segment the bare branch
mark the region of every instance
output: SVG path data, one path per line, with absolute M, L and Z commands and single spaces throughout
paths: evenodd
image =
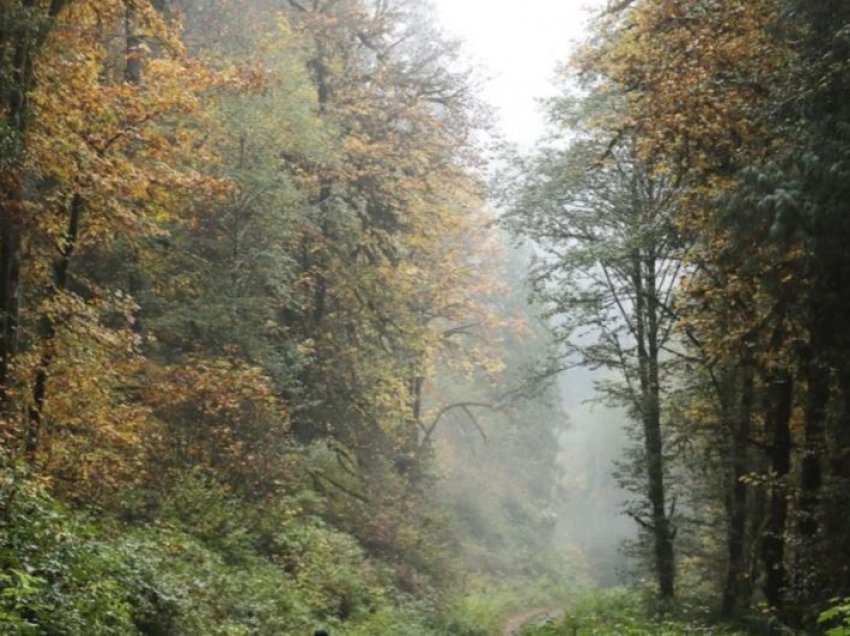
M 654 532 L 655 530 L 653 525 L 642 518 L 638 513 L 631 511 L 627 511 L 626 514 L 646 530 L 650 532 Z
M 291 6 L 296 9 L 304 13 L 307 13 L 307 9 L 297 0 L 287 0 L 290 5 Z
M 461 408 L 471 421 L 474 425 L 478 431 L 482 439 L 485 443 L 489 440 L 486 433 L 476 417 L 468 406 L 462 406 Z
M 502 407 L 488 403 L 468 401 L 451 404 L 443 407 L 437 414 L 425 430 L 425 434 L 420 443 L 420 447 L 425 445 L 432 437 L 439 423 L 446 414 L 456 409 L 461 409 L 468 413 L 470 408 L 481 408 L 496 412 L 502 411 Z

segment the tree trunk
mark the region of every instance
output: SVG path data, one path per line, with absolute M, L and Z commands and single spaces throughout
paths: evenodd
M 21 177 L 14 168 L 7 166 L 2 185 L 4 191 L 0 205 L 0 293 L 0 396 L 2 411 L 8 414 L 11 410 L 7 400 L 10 387 L 10 372 L 18 347 L 18 335 L 21 258 L 21 227 L 24 217 L 22 210 L 23 200 Z M 7 45 L 11 51 L 12 61 L 5 97 L 6 123 L 9 133 L 16 136 L 22 150 L 24 146 L 28 123 L 27 112 L 27 99 L 32 78 L 33 46 L 25 33 L 16 37 L 13 43 Z M 21 4 L 24 9 L 33 10 L 35 0 L 24 0 Z M 20 161 L 24 157 L 14 157 L 6 161 Z
M 21 233 L 18 226 L 19 218 L 14 200 L 20 198 L 19 193 L 6 191 L 6 199 L 0 208 L 0 411 L 7 415 L 12 411 L 8 395 L 11 382 L 11 368 L 18 349 L 18 330 L 20 299 Z
M 730 437 L 730 465 L 731 471 L 727 504 L 728 523 L 727 532 L 727 567 L 722 600 L 721 615 L 724 619 L 735 618 L 746 605 L 747 589 L 746 581 L 749 574 L 748 555 L 746 548 L 748 487 L 743 479 L 750 469 L 748 451 L 754 395 L 754 371 L 752 362 L 747 355 L 741 366 L 741 389 L 739 409 L 732 423 L 732 433 Z
M 424 379 L 420 373 L 418 364 L 413 364 L 411 370 L 411 376 L 408 382 L 408 388 L 410 392 L 410 418 L 406 425 L 403 443 L 400 449 L 400 455 L 396 465 L 399 473 L 407 477 L 409 487 L 417 486 L 422 476 L 420 469 L 421 454 L 429 444 L 429 440 L 421 440 L 422 422 L 422 406 Z
M 0 413 L 7 415 L 14 409 L 9 401 L 12 366 L 18 351 L 18 333 L 21 285 L 21 257 L 23 224 L 25 216 L 22 210 L 23 200 L 23 189 L 20 175 L 8 165 L 3 167 L 2 184 L 3 193 L 0 199 Z M 48 34 L 53 21 L 67 4 L 67 0 L 51 0 L 46 11 L 37 9 L 37 0 L 22 0 L 20 4 L 29 18 L 37 22 L 23 29 L 23 34 L 8 35 L 8 40 L 0 43 L 0 55 L 11 54 L 11 68 L 2 88 L 5 105 L 7 132 L 16 137 L 22 151 L 25 147 L 29 118 L 28 97 L 33 81 L 33 61 L 38 49 Z M 5 161 L 21 161 L 23 157 L 10 158 Z
M 850 504 L 850 365 L 844 360 L 838 367 L 838 387 L 840 396 L 840 413 L 830 438 L 831 461 L 830 465 L 833 482 L 828 500 L 821 506 L 825 517 L 822 530 L 823 536 L 830 538 L 830 545 L 839 555 L 836 561 L 837 566 L 831 569 L 832 578 L 829 588 L 832 595 L 846 598 L 850 592 L 850 520 L 845 512 Z
M 762 547 L 762 555 L 765 571 L 764 593 L 766 600 L 771 607 L 781 611 L 784 604 L 783 596 L 787 581 L 785 563 L 785 534 L 787 515 L 787 479 L 790 468 L 791 445 L 790 422 L 793 393 L 793 380 L 787 370 L 769 375 L 766 390 L 768 401 L 767 425 L 772 437 L 770 451 L 771 475 L 770 497 L 767 522 Z
M 43 427 L 44 407 L 47 391 L 47 384 L 50 368 L 55 357 L 55 344 L 56 326 L 54 317 L 47 315 L 41 318 L 40 333 L 42 341 L 42 352 L 39 360 L 32 397 L 32 404 L 29 409 L 29 419 L 26 446 L 26 453 L 30 460 L 35 459 Z M 70 204 L 68 223 L 64 244 L 61 248 L 60 256 L 53 264 L 54 297 L 67 289 L 70 264 L 76 248 L 84 202 L 81 195 L 75 193 Z
M 801 490 L 799 531 L 806 548 L 810 547 L 818 530 L 818 509 L 823 478 L 822 471 L 822 457 L 824 449 L 827 405 L 829 397 L 829 369 L 821 360 L 818 342 L 819 337 L 815 334 L 812 339 L 812 352 L 806 371 L 808 388 L 805 409 L 805 438 L 801 469 L 800 486 Z
M 651 511 L 650 527 L 653 537 L 656 575 L 661 598 L 674 597 L 675 565 L 672 528 L 666 511 L 664 475 L 663 440 L 661 426 L 658 333 L 658 300 L 656 296 L 655 254 L 642 255 L 638 253 L 633 256 L 633 282 L 635 290 L 635 326 L 640 374 L 641 410 L 647 467 L 647 495 Z
M 136 26 L 136 11 L 133 0 L 125 0 L 125 16 L 126 48 L 125 53 L 126 59 L 124 73 L 124 78 L 127 83 L 135 85 L 141 84 L 142 78 L 142 61 L 141 57 L 142 53 L 142 40 L 138 33 Z

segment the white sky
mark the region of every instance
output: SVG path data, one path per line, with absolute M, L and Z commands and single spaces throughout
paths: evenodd
M 485 78 L 492 78 L 486 83 L 483 98 L 497 108 L 501 123 L 501 128 L 506 140 L 528 149 L 544 130 L 544 119 L 535 98 L 553 95 L 555 67 L 566 60 L 575 43 L 582 39 L 592 7 L 601 6 L 601 0 L 434 0 L 440 20 L 448 34 L 462 39 L 466 43 L 465 49 L 476 65 L 483 68 Z

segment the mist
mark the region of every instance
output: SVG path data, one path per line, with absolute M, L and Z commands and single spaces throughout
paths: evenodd
M 559 484 L 562 498 L 558 510 L 558 521 L 554 538 L 557 546 L 578 549 L 585 557 L 595 582 L 602 587 L 621 584 L 629 563 L 623 551 L 625 541 L 635 538 L 635 522 L 626 516 L 624 506 L 630 495 L 613 476 L 616 463 L 623 460 L 624 451 L 632 442 L 626 432 L 627 416 L 623 410 L 610 408 L 601 403 L 595 388 L 595 375 L 592 371 L 572 370 L 563 374 L 557 384 L 569 425 L 559 436 L 559 464 L 563 473 Z
M 594 20 L 574 0 L 531 0 L 523 4 L 473 0 L 3 0 L 0 4 L 0 634 L 455 636 L 848 633 L 850 624 L 850 345 L 845 320 L 850 311 L 850 45 L 850 4 L 836 0 L 637 0 L 589 2 Z

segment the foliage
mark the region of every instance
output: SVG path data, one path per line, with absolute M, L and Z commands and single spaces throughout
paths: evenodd
M 167 634 L 273 634 L 307 630 L 316 625 L 340 626 L 344 622 L 353 633 L 366 633 L 374 627 L 421 621 L 420 612 L 394 603 L 387 575 L 368 560 L 352 538 L 334 530 L 317 518 L 305 516 L 295 501 L 283 501 L 271 512 L 268 507 L 254 509 L 227 495 L 207 481 L 191 479 L 164 504 L 155 523 L 136 527 L 79 514 L 31 488 L 7 494 L 3 530 L 2 626 L 9 633 L 104 634 L 158 633 Z
M 555 103 L 555 124 L 568 123 L 559 144 L 521 166 L 509 223 L 541 245 L 542 262 L 532 275 L 567 332 L 579 325 L 586 330 L 559 336 L 577 359 L 620 368 L 630 347 L 641 348 L 643 328 L 622 337 L 605 321 L 617 299 L 599 295 L 618 280 L 604 273 L 638 251 L 633 242 L 609 243 L 610 220 L 629 211 L 629 199 L 608 196 L 630 171 L 674 186 L 666 208 L 664 233 L 655 225 L 639 230 L 637 244 L 650 250 L 631 278 L 641 284 L 643 266 L 653 271 L 653 237 L 675 247 L 676 273 L 666 296 L 646 295 L 640 285 L 620 297 L 621 306 L 665 306 L 661 364 L 671 371 L 663 394 L 637 405 L 646 432 L 647 414 L 663 407 L 661 442 L 635 455 L 637 468 L 650 472 L 660 456 L 687 503 L 676 534 L 679 572 L 700 571 L 713 586 L 722 618 L 735 620 L 766 606 L 773 620 L 789 629 L 816 630 L 816 617 L 829 598 L 846 596 L 847 526 L 833 511 L 844 509 L 848 471 L 846 332 L 833 321 L 846 310 L 847 236 L 846 202 L 848 13 L 846 4 L 783 0 L 744 2 L 737 0 L 631 0 L 611 3 L 599 16 L 594 34 L 567 69 L 579 72 L 588 93 L 577 118 L 570 98 Z M 656 467 L 653 519 L 637 518 L 655 539 L 656 572 L 661 572 L 659 529 L 665 527 L 664 472 Z M 631 150 L 629 170 L 614 169 L 625 147 Z M 627 330 L 640 322 L 641 309 L 624 315 Z M 606 348 L 587 346 L 598 333 L 609 336 Z M 629 395 L 622 387 L 605 386 L 609 394 Z
M 0 183 L 0 455 L 9 466 L 0 576 L 3 631 L 66 634 L 271 634 L 305 632 L 322 625 L 353 633 L 439 633 L 446 601 L 468 563 L 452 547 L 451 510 L 429 492 L 436 479 L 438 435 L 459 396 L 441 380 L 450 375 L 494 413 L 508 405 L 493 395 L 508 384 L 504 343 L 518 334 L 512 315 L 497 315 L 504 286 L 481 264 L 498 262 L 498 239 L 484 213 L 475 136 L 484 123 L 455 43 L 445 39 L 420 0 L 299 2 L 208 0 L 12 0 L 0 6 Z M 513 487 L 510 544 L 522 544 L 525 556 L 546 541 L 545 524 L 518 503 L 529 489 L 541 508 L 552 494 L 542 484 L 554 462 L 551 445 L 529 477 Z M 536 427 L 544 446 L 553 439 L 549 421 Z M 533 541 L 523 543 L 522 528 L 533 526 Z
M 850 601 L 846 600 L 839 602 L 822 612 L 817 619 L 819 623 L 828 627 L 826 631 L 827 636 L 846 636 L 850 631 Z
M 122 565 L 115 555 L 101 549 L 94 537 L 90 526 L 81 518 L 71 518 L 66 508 L 26 483 L 13 485 L 6 482 L 3 494 L 2 558 L 3 564 L 0 623 L 9 633 L 38 634 L 46 631 L 65 634 L 116 634 L 132 632 L 132 607 L 114 574 Z
M 571 602 L 566 609 L 566 617 L 558 623 L 539 626 L 529 626 L 522 632 L 528 636 L 587 635 L 593 634 L 608 635 L 624 634 L 632 636 L 653 635 L 675 636 L 689 634 L 734 634 L 739 632 L 710 626 L 685 618 L 654 619 L 647 616 L 646 598 L 645 592 L 638 589 L 613 588 L 609 590 L 592 592 L 584 595 L 577 601 Z

